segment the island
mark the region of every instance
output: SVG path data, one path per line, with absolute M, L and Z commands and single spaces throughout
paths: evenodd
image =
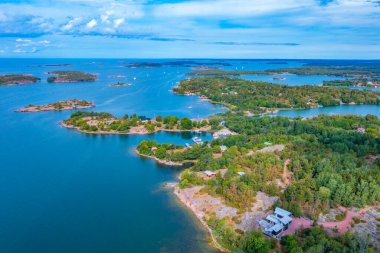
M 0 85 L 13 85 L 26 84 L 30 84 L 35 83 L 41 80 L 41 79 L 32 75 L 24 74 L 8 74 L 6 75 L 0 75 Z
M 47 82 L 52 83 L 62 83 L 81 82 L 93 82 L 97 79 L 96 75 L 88 73 L 86 73 L 78 71 L 63 71 L 59 70 L 61 71 L 56 71 L 48 72 L 49 75 L 54 75 L 47 78 Z
M 133 84 L 128 83 L 119 82 L 112 84 L 109 86 L 114 87 L 121 87 L 130 86 Z
M 31 112 L 50 111 L 54 111 L 69 110 L 80 109 L 96 107 L 93 101 L 89 102 L 85 100 L 70 99 L 70 100 L 61 101 L 44 105 L 29 105 L 25 107 L 19 108 L 21 109 L 16 110 L 16 112 Z
M 177 87 L 173 88 L 173 92 L 181 95 L 194 94 L 200 95 L 202 99 L 207 99 L 211 102 L 225 105 L 233 110 L 240 111 L 244 111 L 250 115 L 254 115 L 271 112 L 281 109 L 306 109 L 324 106 L 334 106 L 342 104 L 380 104 L 379 93 L 372 91 L 312 86 L 292 86 L 273 84 L 264 82 L 222 77 L 203 77 L 199 78 L 194 78 L 181 81 Z
M 159 115 L 153 119 L 142 116 L 137 116 L 136 114 L 130 115 L 125 115 L 121 118 L 117 118 L 111 114 L 104 112 L 91 112 L 77 111 L 72 114 L 69 119 L 65 120 L 60 124 L 64 127 L 71 128 L 85 133 L 100 134 L 147 134 L 161 131 L 176 132 L 204 131 L 208 131 L 212 128 L 212 124 L 215 124 L 215 121 L 204 119 L 190 119 L 186 117 L 180 119 L 176 116 L 163 116 Z

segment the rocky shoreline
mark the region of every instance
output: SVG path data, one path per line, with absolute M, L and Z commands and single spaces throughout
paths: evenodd
M 148 155 L 142 154 L 136 149 L 135 148 L 135 152 L 140 156 L 146 158 L 152 159 L 156 161 L 157 163 L 168 166 L 183 166 L 183 163 L 176 162 L 165 160 L 159 159 L 156 157 Z

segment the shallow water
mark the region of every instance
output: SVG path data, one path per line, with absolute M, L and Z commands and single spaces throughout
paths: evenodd
M 160 166 L 153 161 L 136 156 L 132 150 L 142 139 L 154 139 L 160 142 L 173 142 L 181 144 L 191 141 L 191 134 L 164 133 L 142 136 L 132 135 L 128 136 L 114 135 L 99 136 L 82 134 L 59 126 L 58 122 L 69 117 L 71 112 L 15 113 L 15 109 L 30 104 L 39 104 L 74 98 L 94 100 L 97 106 L 94 111 L 107 111 L 118 116 L 135 113 L 152 117 L 158 114 L 194 117 L 204 117 L 224 110 L 223 108 L 190 96 L 178 96 L 168 91 L 179 81 L 186 77 L 185 72 L 190 71 L 189 67 L 182 66 L 145 69 L 140 68 L 132 69 L 119 67 L 135 60 L 43 59 L 0 59 L 0 73 L 30 73 L 46 79 L 48 71 L 73 69 L 99 74 L 99 80 L 94 83 L 49 84 L 44 81 L 31 85 L 9 86 L 0 87 L 0 113 L 2 129 L 0 133 L 0 204 L 0 252 L 9 253 L 39 252 L 215 252 L 206 243 L 207 234 L 190 212 L 177 203 L 170 191 L 160 188 L 163 182 L 176 180 L 178 168 Z M 379 115 L 379 106 L 351 106 L 349 107 L 323 108 L 315 110 L 292 112 L 307 116 L 311 113 L 347 112 L 362 114 L 370 113 Z M 234 60 L 230 69 L 245 64 L 246 68 L 257 69 L 275 68 L 281 66 L 267 64 L 268 61 L 244 61 Z M 132 83 L 130 87 L 110 87 L 109 85 L 119 81 Z M 66 67 L 44 67 L 40 65 L 69 63 L 74 65 Z M 300 66 L 301 62 L 293 61 L 285 66 Z M 115 79 L 111 75 L 125 75 L 127 78 Z M 283 111 L 278 114 L 292 116 L 290 111 Z M 299 79 L 292 84 L 299 84 Z M 204 139 L 210 139 L 208 134 Z

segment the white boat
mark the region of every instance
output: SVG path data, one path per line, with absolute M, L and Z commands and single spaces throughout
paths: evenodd
M 197 137 L 193 137 L 192 140 L 197 144 L 203 144 L 203 142 L 201 138 Z

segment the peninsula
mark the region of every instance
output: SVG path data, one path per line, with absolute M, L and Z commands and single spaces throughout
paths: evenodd
M 47 73 L 54 76 L 47 77 L 47 82 L 52 83 L 62 83 L 81 82 L 92 82 L 96 81 L 96 75 L 88 73 L 86 73 L 78 71 L 53 71 Z
M 8 74 L 6 75 L 0 75 L 0 85 L 13 85 L 26 84 L 30 84 L 35 83 L 41 80 L 41 79 L 32 75 L 24 74 Z
M 371 91 L 311 86 L 294 86 L 280 85 L 263 82 L 223 77 L 203 77 L 183 80 L 177 87 L 173 88 L 173 92 L 183 95 L 190 94 L 197 94 L 211 102 L 226 105 L 231 109 L 237 111 L 244 111 L 248 114 L 261 114 L 280 109 L 306 109 L 324 106 L 334 106 L 344 104 L 380 104 L 379 93 Z
M 225 126 L 238 134 L 185 148 L 179 147 L 169 143 L 158 144 L 153 141 L 142 141 L 137 148 L 139 152 L 157 160 L 178 164 L 190 161 L 194 166 L 181 172 L 179 184 L 174 187 L 174 192 L 185 205 L 190 208 L 210 231 L 215 244 L 227 252 L 257 252 L 247 250 L 247 242 L 258 241 L 266 249 L 259 252 L 268 252 L 278 247 L 275 242 L 264 238 L 262 223 L 276 206 L 291 211 L 293 223 L 287 228 L 283 228 L 274 238 L 281 240 L 281 249 L 285 251 L 295 247 L 308 248 L 303 242 L 313 234 L 324 240 L 312 245 L 324 245 L 327 241 L 334 244 L 338 252 L 358 247 L 362 240 L 367 240 L 366 231 L 371 231 L 371 226 L 379 226 L 380 222 L 370 218 L 372 212 L 379 212 L 380 187 L 377 181 L 380 176 L 380 159 L 369 159 L 379 153 L 380 149 L 378 145 L 380 122 L 375 116 L 327 116 L 323 115 L 309 119 L 276 117 L 262 117 L 254 118 L 228 113 L 219 117 L 220 122 L 225 121 Z M 370 238 L 368 251 L 372 252 L 370 247 L 378 247 L 378 235 L 375 230 Z M 346 243 L 343 239 L 348 237 L 353 244 Z M 351 227 L 358 235 L 349 232 Z M 323 228 L 313 226 L 313 221 Z M 360 190 L 355 185 L 363 186 Z M 363 209 L 366 205 L 371 207 Z
M 93 102 L 89 102 L 85 100 L 82 100 L 73 99 L 69 100 L 61 101 L 44 105 L 29 105 L 25 107 L 19 108 L 21 109 L 16 110 L 16 112 L 33 112 L 48 111 L 52 111 L 71 110 L 78 109 L 91 108 L 96 106 Z

